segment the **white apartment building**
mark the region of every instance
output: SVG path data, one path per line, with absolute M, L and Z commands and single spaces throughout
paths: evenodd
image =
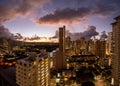
M 28 57 L 17 61 L 16 66 L 16 83 L 20 86 L 48 86 L 49 84 L 49 68 L 50 70 L 49 65 L 49 55 L 47 54 L 39 54 L 41 55 L 37 55 L 36 57 Z

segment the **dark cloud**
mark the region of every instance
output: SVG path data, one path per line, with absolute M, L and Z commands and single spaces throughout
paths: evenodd
M 7 6 L 3 4 L 0 4 L 0 24 L 1 24 L 6 21 L 8 21 L 16 17 L 17 16 L 24 16 L 24 17 L 32 13 L 33 14 L 34 14 L 33 10 L 34 12 L 35 8 L 39 8 L 44 4 L 50 1 L 48 0 L 18 0 L 20 1 L 16 0 L 11 0 L 11 4 L 9 0 L 9 2 L 10 3 L 6 2 Z
M 81 32 L 73 33 L 69 32 L 69 30 L 66 31 L 66 36 L 68 36 L 72 39 L 70 40 L 76 40 L 82 38 L 80 37 L 85 37 L 86 39 L 90 39 L 90 38 L 99 34 L 96 30 L 96 27 L 94 26 L 88 26 L 87 30 L 83 31 L 85 32 Z M 58 38 L 59 36 L 59 32 L 57 30 L 55 36 L 52 37 L 54 38 Z
M 102 33 L 101 31 L 100 39 L 106 39 L 108 37 L 105 31 L 103 31 Z
M 41 20 L 37 21 L 40 23 L 54 23 L 65 22 L 69 22 L 67 21 L 72 22 L 74 20 L 79 20 L 80 21 L 85 17 L 88 15 L 89 15 L 90 11 L 88 8 L 79 8 L 75 10 L 76 9 L 67 8 L 60 10 L 56 10 L 53 14 L 49 14 L 39 19 Z
M 80 22 L 85 20 L 91 17 L 92 16 L 106 16 L 116 12 L 117 7 L 119 9 L 116 4 L 119 4 L 115 2 L 120 0 L 103 0 L 105 1 L 97 0 L 93 0 L 91 4 L 91 0 L 59 0 L 6 0 L 4 1 L 10 1 L 8 2 L 10 3 L 6 2 L 5 4 L 1 4 L 1 3 L 3 0 L 0 1 L 0 2 L 0 32 L 0 37 L 12 37 L 14 38 L 13 34 L 9 32 L 9 30 L 3 26 L 1 25 L 5 22 L 13 19 L 19 16 L 25 17 L 30 14 L 30 15 L 34 14 L 36 9 L 39 8 L 40 8 L 45 4 L 51 1 L 57 1 L 65 3 L 63 2 L 65 1 L 67 6 L 69 1 L 72 6 L 73 2 L 76 2 L 77 4 L 72 7 L 68 7 L 66 9 L 64 5 L 63 7 L 65 8 L 59 9 L 58 9 L 52 13 L 44 16 L 37 20 L 38 22 L 43 24 L 60 23 L 66 23 L 78 21 Z M 72 33 L 68 32 L 68 36 L 69 35 L 74 38 L 77 38 L 82 35 L 88 37 L 88 38 L 92 36 L 93 34 L 97 34 L 96 31 L 96 29 L 91 29 L 81 33 Z M 20 38 L 23 36 L 19 34 L 16 34 L 15 36 L 16 38 Z M 63 5 L 59 6 L 62 7 L 62 6 Z M 73 8 L 73 7 L 75 6 L 75 8 Z M 6 29 L 6 33 L 5 31 Z M 54 4 L 53 5 L 54 7 Z M 92 33 L 93 32 L 95 33 Z M 4 33 L 6 34 L 3 34 Z
M 8 28 L 7 28 L 2 25 L 0 25 L 0 38 L 5 38 L 15 40 L 19 39 L 23 39 L 23 36 L 19 33 L 14 34 L 10 32 Z
M 99 34 L 100 33 L 96 32 L 96 27 L 94 26 L 88 26 L 88 29 L 82 33 L 83 36 L 87 38 L 92 38 L 90 37 L 95 36 Z
M 37 20 L 38 23 L 41 24 L 49 24 L 64 23 L 69 23 L 78 21 L 80 22 L 84 20 L 88 19 L 92 16 L 101 16 L 105 17 L 112 14 L 116 12 L 117 8 L 112 2 L 108 3 L 107 2 L 103 3 L 101 0 L 101 2 L 97 0 L 95 0 L 96 2 L 91 3 L 92 5 L 87 4 L 89 5 L 87 6 L 83 6 L 79 7 L 81 6 L 74 8 L 68 8 L 58 9 L 52 13 L 50 14 L 48 14 L 44 16 Z
M 13 34 L 8 30 L 8 28 L 3 27 L 5 26 L 0 26 L 0 38 L 13 38 Z
M 9 1 L 5 0 L 6 4 L 2 4 L 0 1 L 0 37 L 7 38 L 15 39 L 19 39 L 23 38 L 21 34 L 19 33 L 18 33 L 15 35 L 12 34 L 8 29 L 9 28 L 5 28 L 2 24 L 7 21 L 9 21 L 17 17 L 18 16 L 25 17 L 29 15 L 30 14 L 34 14 L 34 13 L 33 11 L 38 8 L 41 8 L 42 5 L 49 2 L 51 0 L 7 0 Z
M 102 3 L 98 2 L 93 8 L 94 8 L 93 11 L 94 9 L 93 14 L 100 16 L 107 16 L 112 14 L 113 13 L 117 12 L 117 8 L 118 9 L 115 5 L 114 3 Z
M 13 14 L 11 13 L 15 13 L 16 8 L 7 7 L 3 6 L 0 6 L 0 24 L 2 24 L 2 23 L 11 19 L 15 17 L 16 15 L 17 14 Z

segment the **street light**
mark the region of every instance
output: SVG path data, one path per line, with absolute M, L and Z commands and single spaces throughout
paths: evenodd
M 60 78 L 56 78 L 56 83 L 59 83 L 60 82 Z
M 68 79 L 68 78 L 65 77 L 64 79 L 65 85 L 66 83 Z

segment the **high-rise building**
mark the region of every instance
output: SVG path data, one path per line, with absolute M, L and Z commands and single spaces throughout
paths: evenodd
M 104 64 L 104 60 L 106 53 L 106 41 L 104 40 L 96 40 L 95 45 L 95 55 L 99 57 L 100 58 L 99 63 L 102 67 Z
M 72 48 L 75 52 L 75 54 L 86 54 L 86 50 L 87 46 L 86 45 L 87 43 L 85 38 L 83 37 L 80 38 L 80 39 L 73 41 L 72 46 Z
M 72 42 L 70 37 L 68 37 L 70 36 L 66 37 L 65 42 L 65 49 L 70 49 L 71 47 L 71 42 Z
M 53 54 L 53 68 L 54 66 L 55 70 L 59 70 L 62 69 L 63 65 L 62 67 L 63 63 L 62 65 L 62 59 L 59 55 L 59 50 L 56 50 Z
M 112 78 L 113 76 L 111 84 L 115 86 L 120 86 L 120 16 L 119 16 L 115 18 L 115 22 L 113 23 L 112 23 L 113 37 L 113 47 L 112 60 L 112 71 L 113 69 L 112 74 Z
M 20 86 L 49 86 L 49 55 L 47 53 L 43 54 L 41 53 L 40 55 L 33 57 L 28 57 L 17 61 L 16 66 L 16 83 Z
M 59 51 L 64 52 L 65 52 L 65 26 L 61 27 L 59 29 Z
M 55 63 L 54 61 L 54 66 L 56 70 L 65 69 L 66 68 L 66 64 L 65 51 L 65 26 L 61 27 L 59 29 L 59 49 L 60 50 L 56 51 L 55 57 L 54 55 L 54 59 Z
M 87 48 L 89 53 L 93 55 L 95 55 L 95 44 L 94 40 L 88 40 L 87 43 Z
M 110 54 L 112 53 L 112 43 L 113 39 L 112 38 L 112 32 L 110 32 L 108 33 L 107 44 L 107 54 L 111 55 Z

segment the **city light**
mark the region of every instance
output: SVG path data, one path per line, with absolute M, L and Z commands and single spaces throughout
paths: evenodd
M 0 0 L 0 86 L 120 86 L 120 0 L 76 0 Z

